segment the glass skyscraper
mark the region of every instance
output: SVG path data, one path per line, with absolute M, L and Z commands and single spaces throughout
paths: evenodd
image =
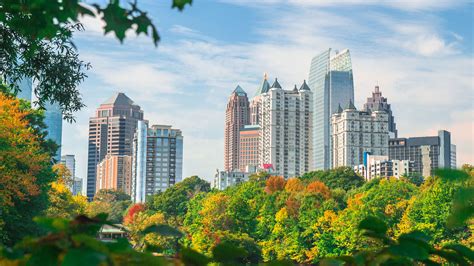
M 337 112 L 339 105 L 344 106 L 348 106 L 349 102 L 354 102 L 354 89 L 352 67 L 349 49 L 337 52 L 332 56 L 330 48 L 312 59 L 309 76 L 308 84 L 313 93 L 313 122 L 312 143 L 313 147 L 312 166 L 311 168 L 316 170 L 323 169 L 329 169 L 331 165 L 331 142 L 330 144 L 331 133 L 330 118 L 333 113 Z
M 53 140 L 59 147 L 54 158 L 56 162 L 60 162 L 61 158 L 62 133 L 62 124 L 63 120 L 62 113 L 60 106 L 56 103 L 45 103 L 45 113 L 44 123 L 46 124 L 48 133 L 47 138 Z

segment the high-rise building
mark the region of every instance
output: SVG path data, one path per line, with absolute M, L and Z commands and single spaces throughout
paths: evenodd
M 75 177 L 73 187 L 73 192 L 72 190 L 73 195 L 83 195 L 83 179 L 81 178 Z
M 260 139 L 260 126 L 256 125 L 245 125 L 240 131 L 240 149 L 239 147 L 240 152 L 239 161 L 240 171 L 243 172 L 260 167 L 260 161 L 259 163 L 260 157 L 259 149 Z
M 375 178 L 386 177 L 384 178 L 394 177 L 399 179 L 403 176 L 408 176 L 413 173 L 414 165 L 414 161 L 402 160 L 389 160 L 388 155 L 380 156 L 376 156 L 366 153 L 363 164 L 356 166 L 354 166 L 354 170 L 361 175 L 368 181 L 369 181 Z
M 182 180 L 183 154 L 183 138 L 181 130 L 175 129 L 168 125 L 154 125 L 149 128 L 144 121 L 140 121 L 135 135 L 133 148 L 132 199 L 136 202 L 144 202 L 147 195 L 152 195 L 164 191 L 171 186 Z
M 368 97 L 363 109 L 363 110 L 367 112 L 371 112 L 374 109 L 382 110 L 386 112 L 388 115 L 389 129 L 389 133 L 391 138 L 397 138 L 398 134 L 398 132 L 396 128 L 396 125 L 393 114 L 392 115 L 391 105 L 387 103 L 387 98 L 383 97 L 378 85 L 377 85 L 374 92 L 372 92 L 372 97 Z
M 456 146 L 455 144 L 451 144 L 451 169 L 457 169 L 457 157 Z
M 97 164 L 103 160 L 107 154 L 114 155 L 132 155 L 132 145 L 134 133 L 137 127 L 138 121 L 143 121 L 143 112 L 138 105 L 134 104 L 134 102 L 123 93 L 117 93 L 102 104 L 96 111 L 95 116 L 90 118 L 89 125 L 88 169 L 87 174 L 87 182 L 86 189 L 88 198 L 92 199 L 96 190 L 96 184 Z
M 264 78 L 261 85 L 257 88 L 255 95 L 252 99 L 250 103 L 250 124 L 253 125 L 261 125 L 262 108 L 261 103 L 261 95 L 268 92 L 270 89 L 270 85 L 268 82 L 267 78 L 268 78 L 266 73 L 265 72 L 264 77 Z
M 62 126 L 63 120 L 62 111 L 58 103 L 48 103 L 45 105 L 44 122 L 47 127 L 48 134 L 47 138 L 53 141 L 58 145 L 58 149 L 54 158 L 57 163 L 61 160 L 62 131 Z
M 305 80 L 299 89 L 295 86 L 293 90 L 283 90 L 276 78 L 275 81 L 269 90 L 260 95 L 261 99 L 261 129 L 260 146 L 259 150 L 260 154 L 260 166 L 267 166 L 271 165 L 276 174 L 282 175 L 286 178 L 294 176 L 298 176 L 310 170 L 311 157 L 312 153 L 311 137 L 312 121 L 312 94 Z
M 76 163 L 74 155 L 63 155 L 62 154 L 60 163 L 66 166 L 66 167 L 69 171 L 71 175 L 72 181 L 71 187 L 70 188 L 71 192 L 74 192 L 75 180 L 76 179 L 75 174 L 75 163 Z
M 132 157 L 128 155 L 107 155 L 97 166 L 96 192 L 102 189 L 109 189 L 118 190 L 123 192 L 127 194 L 131 194 L 131 187 L 132 165 Z
M 414 171 L 424 177 L 433 175 L 436 168 L 451 168 L 452 164 L 451 160 L 452 156 L 451 147 L 451 139 L 450 132 L 443 130 L 438 130 L 438 136 L 415 137 L 407 138 L 400 138 L 390 139 L 389 144 L 389 158 L 393 160 L 407 160 L 414 161 Z
M 246 92 L 238 85 L 229 98 L 226 110 L 224 139 L 224 167 L 226 171 L 233 171 L 239 169 L 239 158 L 240 154 L 239 147 L 239 133 L 240 129 L 249 124 L 250 117 L 249 102 Z
M 308 84 L 313 93 L 313 112 L 312 153 L 312 161 L 311 169 L 329 169 L 331 166 L 331 149 L 330 145 L 331 135 L 331 115 L 337 111 L 339 105 L 343 106 L 350 101 L 354 102 L 354 92 L 353 77 L 350 53 L 347 49 L 340 52 L 336 51 L 335 55 L 331 55 L 331 49 L 329 49 L 314 57 L 311 62 Z
M 348 166 L 352 167 L 363 164 L 364 153 L 387 156 L 388 152 L 389 133 L 388 132 L 388 115 L 385 111 L 374 108 L 372 112 L 358 111 L 350 100 L 347 108 L 343 109 L 339 106 L 338 111 L 332 115 L 332 140 L 331 144 L 332 148 L 332 167 Z
M 19 90 L 17 94 L 17 97 L 31 102 L 32 98 L 32 90 L 33 86 L 32 82 L 32 78 L 28 77 L 24 77 L 19 81 L 17 85 Z

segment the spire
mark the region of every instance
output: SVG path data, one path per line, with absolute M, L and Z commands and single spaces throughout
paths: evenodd
M 123 105 L 133 105 L 134 103 L 132 100 L 123 93 L 121 92 L 115 94 L 103 103 L 104 104 Z
M 260 94 L 268 92 L 270 88 L 270 84 L 268 83 L 267 78 L 268 78 L 267 73 L 264 73 L 264 78 L 262 83 L 260 87 L 258 88 L 257 89 L 255 95 L 256 96 L 260 95 Z
M 377 84 L 375 87 L 375 93 L 379 93 L 380 91 L 379 92 L 379 87 Z
M 296 84 L 295 83 L 293 91 L 296 92 L 298 92 L 298 89 Z
M 282 89 L 281 85 L 279 84 L 277 78 L 275 78 L 275 80 L 272 86 L 271 87 L 271 88 L 275 88 Z
M 353 110 L 357 110 L 352 101 L 353 100 L 350 100 L 347 108 L 345 109 Z
M 305 90 L 310 91 L 310 89 L 306 82 L 306 81 L 305 79 L 302 85 L 301 84 L 300 90 Z
M 337 113 L 342 113 L 343 111 L 343 110 L 340 104 L 338 106 Z
M 237 86 L 233 92 L 234 93 L 238 95 L 239 96 L 246 96 L 246 92 L 239 86 L 241 85 L 237 85 Z

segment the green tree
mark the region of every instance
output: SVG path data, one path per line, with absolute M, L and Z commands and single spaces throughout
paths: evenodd
M 347 191 L 362 186 L 364 183 L 364 179 L 360 176 L 355 173 L 354 170 L 349 167 L 340 167 L 330 170 L 320 170 L 306 173 L 301 176 L 301 180 L 315 180 L 323 182 L 327 186 L 331 189 L 341 188 Z
M 94 217 L 101 213 L 104 213 L 108 215 L 108 221 L 115 223 L 121 223 L 125 214 L 126 210 L 132 205 L 132 201 L 130 200 L 130 196 L 121 191 L 110 189 L 104 189 L 98 191 L 94 197 L 93 201 L 88 204 L 87 207 L 86 212 L 89 216 Z

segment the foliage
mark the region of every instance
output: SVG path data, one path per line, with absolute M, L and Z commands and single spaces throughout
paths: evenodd
M 52 183 L 51 188 L 48 194 L 48 197 L 50 204 L 48 208 L 45 212 L 45 216 L 50 217 L 60 218 L 71 219 L 81 214 L 84 214 L 86 210 L 88 202 L 86 197 L 81 195 L 72 195 L 70 189 L 60 177 L 58 180 Z
M 306 180 L 315 180 L 323 182 L 327 186 L 331 189 L 341 188 L 347 191 L 362 186 L 364 182 L 363 178 L 355 173 L 354 170 L 349 167 L 340 167 L 330 171 L 326 171 L 320 170 L 306 173 L 301 176 L 301 179 Z
M 110 189 L 104 189 L 99 191 L 98 191 L 94 197 L 93 201 L 89 203 L 86 210 L 86 214 L 91 217 L 104 213 L 108 215 L 108 221 L 115 223 L 120 223 L 123 221 L 125 212 L 132 204 L 130 196 L 121 191 Z
M 271 194 L 280 191 L 284 190 L 285 188 L 286 183 L 285 179 L 281 176 L 271 176 L 266 180 L 266 184 L 265 191 L 269 194 Z
M 0 242 L 6 244 L 12 244 L 27 235 L 35 235 L 39 233 L 39 228 L 32 222 L 32 218 L 46 209 L 48 204 L 47 193 L 49 189 L 49 183 L 55 179 L 55 174 L 51 167 L 49 150 L 43 134 L 37 134 L 41 129 L 42 118 L 40 114 L 33 112 L 28 106 L 11 96 L 0 92 L 0 219 Z

